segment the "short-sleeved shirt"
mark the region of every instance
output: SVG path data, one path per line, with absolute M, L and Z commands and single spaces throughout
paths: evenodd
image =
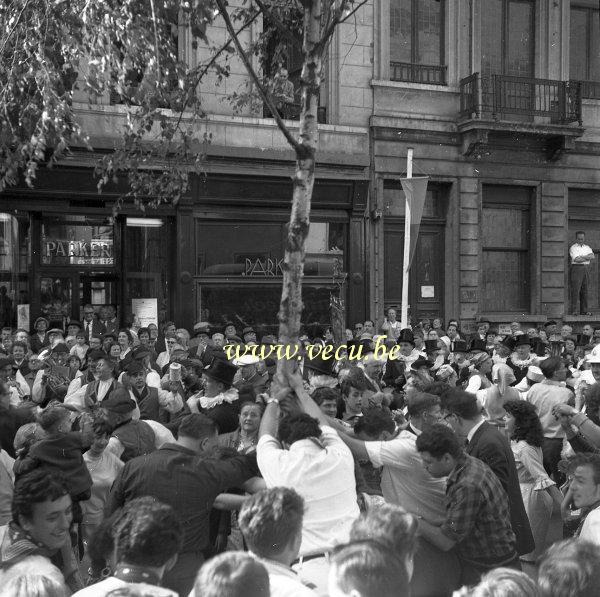
M 364 443 L 370 460 L 377 467 L 383 467 L 381 475 L 381 487 L 384 499 L 388 502 L 396 504 L 402 507 L 407 511 L 417 516 L 421 516 L 427 521 L 435 525 L 440 524 L 445 518 L 445 479 L 436 479 L 429 475 L 423 466 L 421 458 L 416 448 L 416 435 L 407 431 L 402 431 L 396 438 L 386 441 L 369 441 Z
M 507 561 L 516 556 L 516 538 L 511 526 L 507 494 L 496 476 L 488 466 L 477 458 L 466 455 L 459 462 L 448 478 L 446 490 L 446 519 L 441 528 L 442 533 L 456 543 L 457 554 L 464 559 L 488 564 Z
M 262 475 L 268 487 L 282 486 L 294 489 L 303 497 L 305 504 L 300 555 L 308 555 L 327 551 L 337 544 L 348 541 L 351 524 L 359 516 L 354 469 L 354 460 L 352 454 L 333 428 L 326 426 L 321 426 L 322 435 L 318 440 L 311 438 L 300 440 L 293 443 L 286 451 L 275 438 L 269 435 L 262 435 L 257 446 L 257 462 Z

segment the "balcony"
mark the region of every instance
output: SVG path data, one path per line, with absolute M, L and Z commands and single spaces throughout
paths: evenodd
M 427 65 L 398 62 L 390 62 L 390 78 L 392 81 L 436 85 L 447 85 L 447 67 L 443 65 Z
M 490 135 L 505 142 L 512 136 L 529 136 L 543 144 L 549 159 L 554 159 L 570 148 L 574 139 L 582 135 L 582 83 L 575 81 L 562 81 L 501 75 L 484 76 L 476 72 L 460 81 L 460 111 L 458 128 L 463 135 L 463 150 L 466 155 L 471 155 L 479 148 L 490 145 Z

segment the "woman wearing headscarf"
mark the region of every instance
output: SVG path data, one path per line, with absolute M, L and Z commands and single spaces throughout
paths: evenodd
M 504 426 L 504 417 L 506 414 L 503 404 L 508 400 L 516 400 L 520 399 L 520 394 L 515 388 L 510 386 L 517 380 L 511 368 L 505 364 L 501 363 L 493 365 L 492 370 L 492 383 L 490 387 L 477 391 L 477 397 L 483 408 L 490 423 L 499 426 Z

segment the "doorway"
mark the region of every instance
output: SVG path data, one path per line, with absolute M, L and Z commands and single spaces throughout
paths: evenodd
M 118 305 L 118 278 L 114 273 L 104 272 L 68 271 L 42 268 L 36 285 L 37 291 L 32 294 L 39 301 L 39 305 L 33 305 L 35 313 L 40 313 L 49 319 L 51 327 L 65 327 L 68 319 L 83 320 L 83 307 L 87 304 L 91 304 L 97 312 L 101 306 L 109 304 Z
M 414 257 L 410 268 L 409 287 L 409 316 L 414 324 L 423 318 L 443 317 L 444 273 L 444 226 L 436 224 L 421 224 Z M 404 235 L 404 222 L 400 223 L 386 223 L 384 236 L 385 282 L 385 301 L 386 309 L 393 306 L 400 308 L 402 299 L 402 278 Z

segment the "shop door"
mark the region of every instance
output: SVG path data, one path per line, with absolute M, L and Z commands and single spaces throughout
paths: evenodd
M 72 318 L 78 319 L 80 306 L 79 295 L 79 283 L 78 274 L 44 269 L 39 276 L 37 287 L 37 293 L 33 292 L 33 303 L 34 311 L 31 322 L 40 314 L 48 319 L 51 327 L 64 328 L 68 320 Z M 39 301 L 39 310 L 35 304 L 36 297 Z
M 115 275 L 101 273 L 71 272 L 65 273 L 64 271 L 43 269 L 39 277 L 39 282 L 37 286 L 39 294 L 39 313 L 48 318 L 52 327 L 66 327 L 66 322 L 70 319 L 83 320 L 83 309 L 86 304 L 92 304 L 97 311 L 101 306 L 110 304 L 117 305 L 118 299 L 117 279 Z
M 83 321 L 83 307 L 87 304 L 91 304 L 98 313 L 99 308 L 105 305 L 113 305 L 117 308 L 118 300 L 117 278 L 113 275 L 103 274 L 79 274 L 79 293 L 80 297 L 79 306 L 79 320 Z
M 443 317 L 444 273 L 444 227 L 435 225 L 421 225 L 414 258 L 411 265 L 409 281 L 409 315 L 414 325 L 422 318 Z M 385 231 L 384 255 L 385 263 L 385 308 L 392 307 L 400 308 L 402 299 L 402 274 L 404 235 L 404 225 L 400 223 L 386 224 Z

